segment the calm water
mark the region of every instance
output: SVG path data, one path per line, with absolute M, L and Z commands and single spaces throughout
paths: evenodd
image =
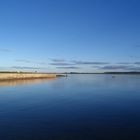
M 112 78 L 112 75 L 73 75 L 66 78 L 61 78 L 49 80 L 21 81 L 12 81 L 0 83 L 0 140 L 129 140 L 140 140 L 140 76 L 136 75 L 118 75 L 114 78 Z

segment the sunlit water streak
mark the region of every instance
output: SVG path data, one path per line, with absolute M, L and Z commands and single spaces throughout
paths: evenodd
M 57 79 L 55 78 L 44 78 L 38 79 L 40 78 L 36 79 L 32 78 L 33 79 L 20 79 L 6 80 L 1 80 L 0 83 L 0 87 L 11 86 L 25 85 L 38 83 L 42 83 L 47 81 Z

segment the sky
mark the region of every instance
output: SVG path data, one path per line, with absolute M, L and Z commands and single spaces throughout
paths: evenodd
M 138 0 L 0 0 L 0 71 L 28 71 L 51 72 L 93 72 L 116 71 L 140 71 L 140 1 Z

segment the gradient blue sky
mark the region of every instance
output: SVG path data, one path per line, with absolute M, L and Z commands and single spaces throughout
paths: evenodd
M 77 71 L 89 72 L 102 71 L 133 71 L 135 70 L 140 71 L 140 0 L 1 0 L 0 3 L 0 70 L 42 71 L 52 72 Z

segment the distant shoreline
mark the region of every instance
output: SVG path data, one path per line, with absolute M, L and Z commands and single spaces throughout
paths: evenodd
M 81 73 L 75 72 L 71 72 L 69 73 L 64 73 L 67 74 L 100 74 L 98 75 L 103 74 L 108 74 L 119 75 L 123 75 L 121 74 L 126 75 L 124 74 L 128 75 L 126 74 L 136 75 L 140 75 L 140 72 L 110 72 L 96 73 Z

